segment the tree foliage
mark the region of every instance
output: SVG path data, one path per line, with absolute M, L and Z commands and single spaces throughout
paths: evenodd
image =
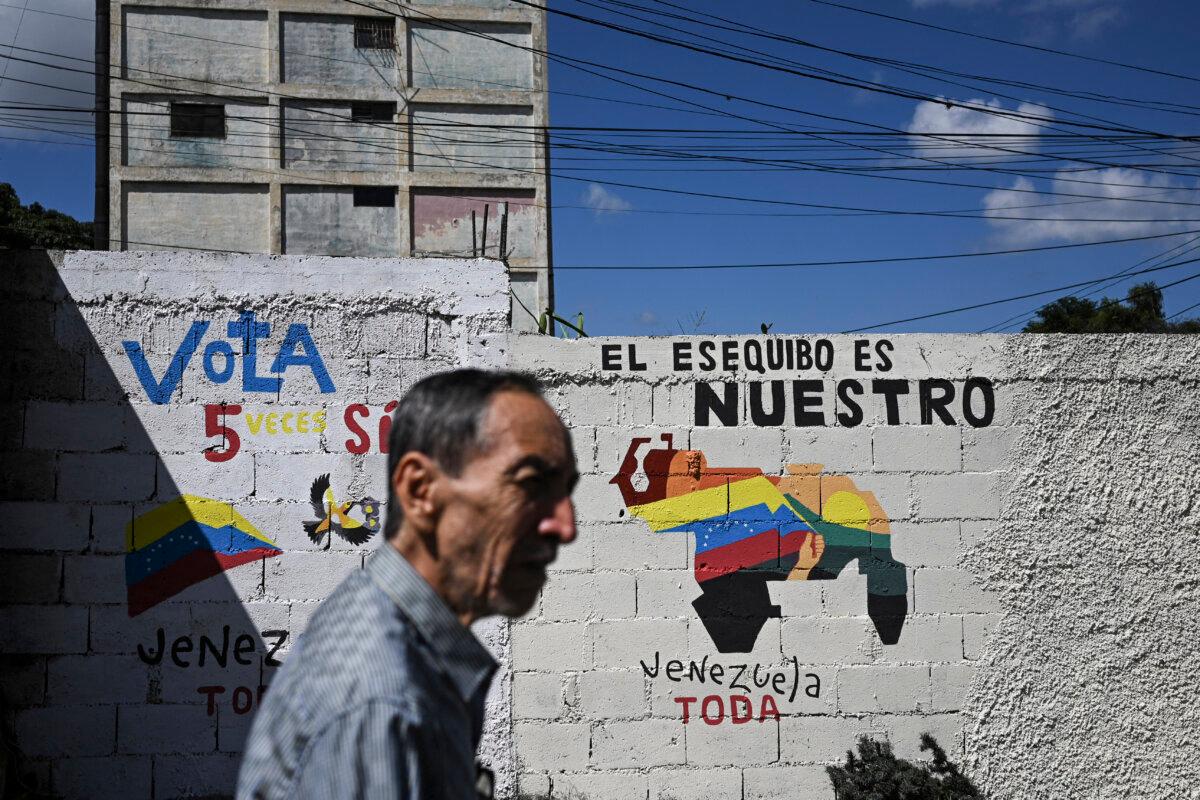
M 80 222 L 68 215 L 52 209 L 46 209 L 36 202 L 23 206 L 15 190 L 9 183 L 0 183 L 0 248 L 23 249 L 33 247 L 52 249 L 93 249 L 93 223 Z
M 982 793 L 960 772 L 958 767 L 947 759 L 945 752 L 927 732 L 921 736 L 921 751 L 932 751 L 932 763 L 916 764 L 895 757 L 890 743 L 877 741 L 864 736 L 859 738 L 857 745 L 858 755 L 848 750 L 845 765 L 826 767 L 837 800 L 962 800 L 982 798 Z
M 1184 319 L 1173 323 L 1164 317 L 1162 292 L 1153 281 L 1131 287 L 1124 300 L 1104 298 L 1098 302 L 1072 296 L 1060 299 L 1040 309 L 1036 320 L 1029 323 L 1023 330 L 1028 333 L 1200 333 L 1200 319 Z

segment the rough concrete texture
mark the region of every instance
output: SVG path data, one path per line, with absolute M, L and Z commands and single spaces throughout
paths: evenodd
M 562 340 L 521 336 L 510 345 L 512 362 L 537 371 L 572 430 L 583 476 L 576 498 L 582 529 L 530 617 L 513 625 L 514 720 L 521 789 L 567 797 L 832 797 L 821 765 L 838 761 L 861 733 L 888 738 L 902 756 L 916 757 L 919 733 L 932 732 L 992 798 L 1189 796 L 1199 782 L 1190 732 L 1198 726 L 1189 676 L 1199 633 L 1192 552 L 1200 544 L 1197 387 L 1191 368 L 1200 354 L 1196 337 L 864 336 L 870 353 L 882 339 L 894 344 L 888 372 L 857 372 L 852 337 L 827 337 L 836 356 L 829 369 L 746 371 L 747 341 L 780 341 L 787 337 L 713 337 L 718 360 L 725 341 L 739 357 L 736 371 L 698 369 L 701 337 Z M 650 531 L 609 484 L 632 437 L 674 433 L 676 447 L 702 449 L 712 466 L 753 467 L 778 475 L 788 463 L 824 463 L 823 480 L 846 474 L 876 498 L 889 517 L 893 555 L 907 571 L 908 618 L 897 644 L 882 644 L 866 612 L 867 578 L 848 568 L 836 581 L 771 583 L 782 619 L 768 619 L 749 653 L 719 653 L 690 602 L 700 594 L 693 571 L 695 534 Z M 744 691 L 664 677 L 668 658 L 727 665 L 773 665 L 794 657 L 800 665 L 801 693 L 778 701 L 780 717 L 759 722 L 761 687 Z M 996 392 L 993 419 L 982 428 L 967 424 L 957 402 L 948 406 L 956 424 L 921 424 L 918 381 L 944 377 L 960 397 L 968 379 L 990 378 Z M 696 425 L 695 383 L 736 383 L 737 424 Z M 753 382 L 787 381 L 785 423 L 753 424 L 754 395 L 773 397 Z M 792 379 L 823 381 L 806 394 L 819 400 L 824 424 L 795 425 Z M 868 388 L 861 423 L 842 425 L 835 413 L 847 411 L 835 386 L 857 378 Z M 910 381 L 890 425 L 886 405 L 869 395 L 875 377 Z M 731 725 L 731 693 L 750 696 L 753 722 Z M 673 345 L 690 346 L 690 368 L 675 370 Z M 820 697 L 805 696 L 804 673 L 820 676 Z M 680 700 L 695 697 L 684 725 Z
M 267 185 L 243 184 L 136 183 L 126 181 L 122 187 L 125 224 L 120 241 L 125 250 L 160 250 L 170 247 L 261 253 L 270 251 L 270 197 Z
M 410 79 L 412 87 L 427 88 L 452 88 L 518 91 L 533 89 L 533 58 L 529 50 L 532 43 L 531 26 L 522 23 L 456 22 L 454 27 L 414 21 L 408 23 L 408 45 L 413 66 Z
M 314 480 L 325 473 L 338 503 L 386 497 L 380 425 L 390 402 L 422 375 L 458 364 L 511 365 L 537 373 L 570 429 L 582 479 L 575 495 L 580 540 L 562 550 L 547 586 L 527 619 L 480 624 L 478 634 L 507 665 L 494 684 L 484 754 L 498 771 L 501 798 L 520 792 L 564 798 L 830 798 L 825 771 L 862 734 L 889 739 L 903 757 L 916 757 L 919 734 L 931 731 L 993 799 L 1187 797 L 1200 782 L 1190 738 L 1198 722 L 1189 682 L 1197 635 L 1194 550 L 1199 543 L 1195 337 L 811 336 L 564 339 L 508 335 L 506 274 L 497 262 L 141 253 L 74 253 L 54 263 L 35 253 L 5 264 L 10 308 L 0 319 L 11 347 L 1 356 L 0 507 L 0 680 L 29 770 L 65 797 L 198 797 L 227 795 L 258 696 L 320 602 L 372 549 L 335 536 L 314 543 L 304 531 Z M 750 593 L 714 614 L 698 610 L 697 549 L 732 530 L 742 502 L 727 488 L 715 513 L 730 520 L 704 533 L 650 529 L 653 517 L 612 483 L 635 436 L 659 448 L 665 432 L 678 450 L 702 450 L 710 467 L 755 468 L 782 478 L 777 487 L 820 515 L 826 552 L 850 547 L 838 578 L 766 583 L 767 602 L 778 606 L 748 638 L 728 647 L 729 617 L 753 606 Z M 280 550 L 146 600 L 129 589 L 129 550 L 154 532 L 150 513 L 186 493 L 232 508 Z M 873 594 L 901 599 L 906 619 L 890 644 Z M 694 526 L 702 505 L 681 504 L 667 520 Z M 655 470 L 629 475 L 629 491 L 652 491 Z M 771 574 L 781 546 L 758 563 L 757 575 Z M 690 459 L 674 480 L 692 481 L 699 462 Z
M 334 254 L 381 258 L 396 251 L 399 225 L 398 202 L 393 187 L 385 187 L 392 205 L 355 206 L 353 187 L 285 187 L 283 195 L 284 227 L 284 251 L 290 254 Z
M 338 503 L 358 502 L 349 515 L 363 521 L 366 505 L 383 506 L 387 491 L 380 425 L 389 404 L 425 374 L 457 365 L 505 363 L 508 295 L 503 265 L 493 261 L 380 260 L 171 253 L 88 253 L 51 256 L 41 252 L 3 258 L 8 287 L 2 325 L 9 345 L 1 362 L 4 414 L 0 461 L 6 477 L 0 507 L 7 521 L 0 539 L 0 682 L 26 767 L 46 787 L 67 798 L 221 797 L 232 793 L 238 757 L 260 695 L 318 604 L 380 544 L 378 533 L 361 546 L 337 535 L 313 542 L 302 525 L 316 516 L 310 501 L 311 486 L 324 474 Z M 239 514 L 270 554 L 198 574 L 168 558 L 149 589 L 138 589 L 137 554 L 152 552 L 162 531 L 153 515 L 178 507 L 181 495 L 198 496 L 219 515 L 214 521 L 193 510 L 189 516 L 218 529 Z M 514 785 L 507 675 L 493 687 L 485 752 L 507 793 Z M 480 626 L 480 636 L 502 660 L 507 658 L 508 630 L 494 622 Z M 233 556 L 244 551 L 237 528 L 231 535 Z M 280 352 L 296 360 L 271 370 Z M 247 338 L 246 313 L 253 313 L 254 334 Z

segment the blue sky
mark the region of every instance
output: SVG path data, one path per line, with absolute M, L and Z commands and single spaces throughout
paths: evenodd
M 1090 114 L 1095 125 L 1174 135 L 1195 134 L 1200 117 L 1147 107 L 1146 101 L 1192 104 L 1198 83 L 922 29 L 804 0 L 766 0 L 737 4 L 708 0 L 679 4 L 825 47 L 1073 92 L 1068 98 L 1031 86 L 1003 86 L 958 77 L 968 88 L 827 52 L 678 22 L 665 27 L 624 17 L 606 0 L 553 0 L 553 9 L 627 24 L 676 39 L 699 33 L 779 59 L 952 101 L 951 106 L 836 85 L 694 53 L 552 14 L 549 47 L 555 53 L 713 90 L 718 96 L 625 75 L 626 86 L 553 62 L 550 68 L 552 125 L 738 131 L 740 136 L 697 139 L 693 133 L 635 139 L 602 132 L 570 132 L 592 150 L 554 150 L 553 225 L 558 311 L 571 318 L 581 310 L 591 334 L 748 333 L 769 322 L 773 332 L 840 331 L 1103 277 L 1180 246 L 1179 259 L 1200 254 L 1183 250 L 1195 235 L 1013 255 L 872 265 L 704 270 L 577 270 L 572 267 L 725 264 L 888 258 L 1059 245 L 1200 229 L 1200 208 L 1169 201 L 1196 202 L 1195 157 L 1184 143 L 1143 139 L 1131 143 L 1097 141 L 1111 132 L 1065 124 Z M 1200 56 L 1193 37 L 1200 9 L 1184 0 L 1137 4 L 1131 0 L 850 0 L 852 5 L 1015 41 L 1200 77 Z M 86 147 L 50 146 L 0 139 L 0 180 L 13 182 L 21 196 L 84 218 L 92 217 L 92 152 Z M 20 21 L 19 46 L 89 55 L 92 29 L 85 22 L 19 11 L 25 0 L 0 0 L 0 45 L 9 43 Z M 802 114 L 834 116 L 889 130 L 1012 134 L 1011 146 L 1033 156 L 942 145 L 907 135 L 848 149 L 843 132 L 869 127 Z M 1034 308 L 1054 295 L 883 328 L 889 331 L 978 331 Z M 898 210 L 977 210 L 977 218 L 868 215 L 723 200 L 614 186 L 613 182 L 777 201 Z M 744 161 L 604 160 L 597 143 L 723 153 Z M 0 98 L 84 105 L 89 99 L 4 81 Z M 847 174 L 771 168 L 760 161 L 780 158 L 875 171 Z M 1168 315 L 1200 301 L 1200 279 L 1165 290 Z M 30 7 L 90 17 L 92 3 L 79 0 L 31 0 Z M 957 159 L 1005 172 L 912 170 Z M 41 72 L 41 79 L 87 90 L 87 76 Z M 1200 271 L 1200 263 L 1148 275 L 1165 284 Z M 34 68 L 10 63 L 5 76 L 37 81 Z M 952 103 L 970 101 L 1018 118 L 969 111 Z M 883 176 L 973 184 L 963 188 L 887 179 Z M 1133 106 L 1087 99 L 1084 92 L 1134 100 Z M 997 214 L 1039 216 L 1039 221 L 998 221 Z M 816 139 L 780 130 L 838 131 Z M 43 134 L 7 128 L 0 135 L 36 138 Z M 1064 142 L 1048 138 L 1064 132 L 1092 135 Z M 639 6 L 675 13 L 651 0 L 629 0 Z M 1031 161 L 1054 151 L 1075 160 Z M 747 130 L 772 135 L 751 143 Z M 1153 165 L 1149 169 L 1108 167 L 1133 163 Z M 676 100 L 650 94 L 639 86 L 673 95 Z M 1134 222 L 1077 222 L 1081 217 Z M 1106 290 L 1123 294 L 1131 280 Z M 995 210 L 1034 203 L 1036 209 Z

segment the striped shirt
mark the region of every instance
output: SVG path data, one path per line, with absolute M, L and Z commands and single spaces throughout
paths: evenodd
M 485 696 L 497 663 L 401 554 L 385 541 L 363 569 L 352 574 L 323 602 L 272 683 L 249 736 L 238 780 L 237 800 L 356 800 L 370 798 L 476 800 L 474 756 L 482 730 Z

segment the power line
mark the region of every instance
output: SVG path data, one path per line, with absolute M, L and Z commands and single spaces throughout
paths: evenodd
M 813 3 L 900 22 L 907 24 L 1025 49 L 1133 70 L 1145 73 L 1200 83 L 1200 78 L 1187 75 L 1090 56 L 1059 49 L 1044 47 L 966 31 L 881 12 L 873 11 L 830 0 L 807 0 Z
M 1023 294 L 986 302 L 963 306 L 931 313 L 843 331 L 843 333 L 854 333 L 867 331 L 889 326 L 924 320 L 1001 304 L 1090 285 L 1109 279 L 1116 276 L 1107 276 L 1103 278 L 1071 284 L 1041 291 Z M 1137 275 L 1167 269 L 1200 261 L 1200 257 L 1179 262 L 1145 269 L 1130 274 Z M 1168 288 L 1200 277 L 1200 271 L 1180 280 L 1167 284 L 1159 288 Z
M 1183 235 L 1200 234 L 1200 229 L 1106 240 L 990 251 L 865 259 L 789 262 L 685 265 L 647 265 L 641 266 L 619 265 L 576 265 L 556 266 L 555 270 L 635 270 L 639 271 L 773 268 L 858 265 L 958 259 L 1052 251 L 1151 240 Z

